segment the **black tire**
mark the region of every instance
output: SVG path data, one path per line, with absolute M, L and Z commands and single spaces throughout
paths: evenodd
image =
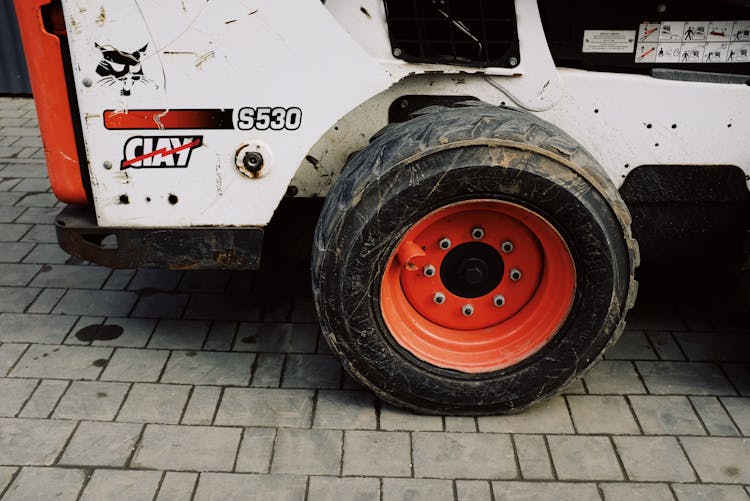
M 376 135 L 370 145 L 352 157 L 327 198 L 317 226 L 312 257 L 313 292 L 324 336 L 334 352 L 340 356 L 348 373 L 387 401 L 422 413 L 477 414 L 517 412 L 559 392 L 577 376 L 581 375 L 623 331 L 625 313 L 633 305 L 636 287 L 634 272 L 638 259 L 637 246 L 631 235 L 629 214 L 612 183 L 594 159 L 573 139 L 551 124 L 518 110 L 477 103 L 455 108 L 431 108 L 406 123 L 390 125 Z M 577 270 L 575 299 L 570 313 L 557 333 L 539 352 L 510 367 L 489 373 L 471 374 L 436 367 L 414 357 L 395 342 L 383 320 L 380 305 L 380 283 L 388 258 L 406 230 L 428 213 L 443 205 L 473 198 L 489 198 L 511 201 L 544 216 L 560 233 L 568 245 Z

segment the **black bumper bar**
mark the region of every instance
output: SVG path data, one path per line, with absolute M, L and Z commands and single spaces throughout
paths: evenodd
M 246 270 L 259 268 L 263 241 L 263 229 L 258 227 L 243 227 L 127 228 L 99 227 L 97 223 L 93 208 L 69 205 L 62 210 L 56 219 L 57 238 L 62 249 L 75 257 L 111 268 L 134 268 L 143 267 L 177 269 L 215 269 Z

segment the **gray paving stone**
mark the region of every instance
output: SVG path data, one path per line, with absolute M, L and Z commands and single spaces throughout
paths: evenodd
M 728 376 L 741 395 L 746 396 L 750 396 L 750 364 L 723 364 L 722 366 Z
M 16 313 L 24 312 L 32 304 L 39 294 L 41 290 L 36 288 L 23 287 L 0 287 L 0 311 Z
M 148 424 L 132 462 L 132 466 L 144 468 L 195 471 L 232 471 L 242 432 L 240 428 L 227 428 L 196 426 L 162 425 Z
M 566 403 L 562 397 L 556 397 L 548 401 L 543 402 L 519 414 L 500 416 L 487 416 L 477 418 L 480 432 L 521 433 L 573 433 L 574 431 Z
M 375 478 L 344 478 L 315 476 L 310 478 L 307 501 L 327 501 L 331 500 L 342 501 L 366 501 L 380 499 L 380 481 Z
M 184 272 L 178 270 L 156 269 L 138 269 L 128 288 L 135 291 L 150 290 L 170 291 L 175 289 L 181 280 Z
M 596 484 L 590 483 L 535 482 L 507 481 L 494 481 L 492 485 L 495 501 L 537 500 L 542 501 L 550 500 L 561 501 L 601 501 Z
M 263 314 L 263 318 L 264 322 L 285 322 L 289 316 L 291 308 L 291 298 L 282 296 L 269 296 L 265 302 Z
M 209 322 L 193 321 L 169 320 L 160 321 L 148 345 L 149 348 L 181 349 L 200 350 L 206 338 L 209 326 Z
M 63 342 L 63 344 L 69 345 L 86 346 L 91 346 L 91 337 L 96 337 L 104 326 L 106 319 L 105 317 L 97 317 L 81 316 L 77 321 Z M 92 332 L 93 329 L 97 329 L 96 330 Z
M 95 266 L 67 265 L 59 264 L 49 265 L 48 263 L 34 279 L 31 283 L 32 286 L 41 287 L 75 288 L 80 289 L 99 289 L 105 282 L 111 271 L 106 268 Z
M 723 397 L 721 400 L 734 421 L 744 436 L 750 436 L 750 398 L 744 397 Z
M 114 339 L 105 339 L 92 341 L 91 346 L 106 346 L 119 347 L 140 348 L 145 347 L 155 328 L 157 321 L 150 319 L 128 318 L 117 318 L 109 317 L 104 325 L 112 325 L 122 327 L 122 334 Z
M 605 358 L 611 360 L 656 360 L 657 356 L 650 344 L 645 332 L 638 330 L 625 330 L 616 344 L 606 351 Z
M 692 403 L 709 434 L 715 436 L 737 436 L 740 434 L 731 419 L 727 412 L 716 397 L 689 397 Z M 735 397 L 724 397 L 725 401 Z
M 422 415 L 416 414 L 408 410 L 395 407 L 384 402 L 381 407 L 380 418 L 380 429 L 385 430 L 418 431 L 443 431 L 443 421 L 441 416 Z
M 18 263 L 31 251 L 34 245 L 29 243 L 7 242 L 0 242 L 0 262 L 9 263 Z
M 135 383 L 128 394 L 125 402 L 117 416 L 117 421 L 126 422 L 172 424 L 178 424 L 190 392 L 190 386 L 178 385 L 139 383 Z
M 279 429 L 276 441 L 271 472 L 275 474 L 339 475 L 341 466 L 342 446 L 342 431 L 337 430 Z
M 702 482 L 707 483 L 728 483 L 735 484 L 739 483 L 750 484 L 750 439 L 746 438 L 702 437 L 682 437 L 680 440 L 692 464 L 695 468 Z
M 180 318 L 189 298 L 188 294 L 179 294 L 159 292 L 141 296 L 132 314 L 137 317 L 172 319 L 176 319 Z
M 142 430 L 142 425 L 126 423 L 92 422 L 85 421 L 80 423 L 60 460 L 59 464 L 68 465 L 97 466 L 124 467 L 128 459 L 131 455 Z
M 0 206 L 0 222 L 5 223 L 11 223 L 18 219 L 20 215 L 24 212 L 24 208 L 16 207 Z
M 233 273 L 232 271 L 216 270 L 189 270 L 184 273 L 177 290 L 188 292 L 223 292 L 225 289 Z
M 645 434 L 656 435 L 705 435 L 705 432 L 690 403 L 686 397 L 678 396 L 630 396 L 630 401 L 637 418 Z
M 124 317 L 129 313 L 137 299 L 137 294 L 130 292 L 95 290 L 81 290 L 73 289 L 68 291 L 52 312 L 67 315 L 99 316 L 114 317 Z
M 75 426 L 75 422 L 32 419 L 0 418 L 0 465 L 51 465 L 65 445 Z
M 674 498 L 667 484 L 648 484 L 626 483 L 604 483 L 600 485 L 605 501 L 673 501 Z
M 276 353 L 315 353 L 319 329 L 317 325 L 307 324 L 277 323 L 242 323 L 238 332 L 234 347 L 235 351 L 269 352 Z
M 587 392 L 584 384 L 582 378 L 578 377 L 568 382 L 568 383 L 564 388 L 561 393 L 562 395 L 581 394 L 587 394 Z
M 650 393 L 657 394 L 718 395 L 736 395 L 735 391 L 720 369 L 717 365 L 707 363 L 669 362 L 636 362 L 637 367 Z
M 29 193 L 24 196 L 16 205 L 20 207 L 52 207 L 56 205 L 57 199 L 53 193 Z
M 230 501 L 245 501 L 250 499 L 282 501 L 301 501 L 305 499 L 306 481 L 306 476 L 278 475 L 258 475 L 238 474 L 204 473 L 200 477 L 194 500 L 201 501 L 225 500 Z
M 690 361 L 735 362 L 750 362 L 750 340 L 745 332 L 724 332 L 720 333 L 714 332 L 680 332 L 673 335 Z
M 318 324 L 319 323 L 313 300 L 309 297 L 298 297 L 294 297 L 291 315 L 291 321 L 293 322 Z M 307 293 L 307 284 L 304 284 L 303 288 L 306 295 Z
M 37 345 L 32 344 L 10 374 L 14 377 L 35 377 L 55 379 L 96 379 L 102 370 L 99 360 L 107 360 L 112 350 L 108 348 L 98 348 L 70 346 Z
M 614 450 L 608 438 L 592 436 L 548 436 L 548 442 L 555 469 L 560 479 L 567 480 L 622 480 L 623 478 Z
M 264 353 L 257 354 L 257 362 L 252 379 L 251 386 L 256 387 L 275 388 L 280 386 L 282 372 L 285 361 L 286 355 L 282 354 Z
M 114 270 L 108 279 L 102 289 L 109 290 L 125 290 L 135 274 L 135 270 Z
M 20 240 L 30 230 L 31 226 L 17 223 L 12 224 L 4 223 L 0 223 L 0 241 L 7 242 L 16 242 Z
M 14 179 L 12 178 L 4 179 L 0 177 L 0 191 L 9 191 L 22 180 L 19 179 Z M 14 138 L 0 137 L 0 144 L 2 144 L 9 139 L 11 140 Z
M 234 322 L 214 322 L 211 326 L 208 336 L 203 347 L 204 350 L 219 351 L 228 351 L 232 349 L 232 344 L 236 333 L 238 329 L 238 323 Z
M 71 259 L 70 255 L 61 249 L 58 243 L 38 243 L 30 253 L 24 258 L 23 262 L 28 263 L 51 264 L 62 265 L 66 263 Z M 57 286 L 61 284 L 53 284 Z
M 9 313 L 1 313 L 0 318 L 0 342 L 21 342 L 51 344 L 58 344 L 64 339 L 76 321 L 76 317 L 69 317 L 54 315 L 44 315 Z
M 191 499 L 198 477 L 197 473 L 177 472 L 166 472 L 158 493 L 156 501 L 167 501 Z
M 567 399 L 575 426 L 578 433 L 587 434 L 639 434 L 640 432 L 626 400 L 621 396 L 610 396 L 582 395 L 580 396 L 568 396 Z
M 664 331 L 653 331 L 648 333 L 648 337 L 661 360 L 685 360 L 685 356 L 677 343 L 671 333 Z
M 627 322 L 630 329 L 635 330 L 662 331 L 684 331 L 686 327 L 682 320 L 675 310 L 664 306 L 655 302 L 644 302 L 642 301 L 638 303 L 637 307 L 628 314 Z
M 167 367 L 162 377 L 162 382 L 171 383 L 203 385 L 233 385 L 246 386 L 250 379 L 255 354 L 212 352 L 174 351 L 168 361 Z
M 47 208 L 30 207 L 26 209 L 24 213 L 16 221 L 20 223 L 43 224 L 49 224 L 53 223 L 55 218 L 59 212 L 59 209 L 53 207 Z M 47 181 L 43 179 L 37 180 L 25 180 L 15 187 L 13 191 L 19 191 L 19 187 L 24 187 L 33 184 L 39 184 L 39 188 L 44 185 L 41 184 Z
M 450 501 L 454 500 L 452 483 L 448 480 L 422 479 L 384 478 L 382 488 L 382 501 Z
M 10 483 L 13 477 L 16 473 L 17 469 L 16 467 L 0 467 L 0 492 L 1 494 L 4 490 Z
M 191 425 L 211 425 L 221 393 L 221 389 L 217 387 L 205 386 L 196 386 L 193 389 L 182 419 L 182 424 Z
M 513 439 L 523 479 L 535 479 L 550 480 L 554 478 L 552 466 L 544 436 L 538 435 L 514 435 Z
M 491 483 L 486 481 L 477 481 L 459 480 L 455 482 L 456 484 L 456 501 L 492 501 L 492 492 Z
M 54 225 L 50 224 L 39 224 L 31 226 L 28 231 L 23 234 L 21 241 L 25 242 L 44 243 L 57 243 L 56 231 Z M 14 223 L 14 225 L 18 225 L 18 223 Z
M 155 495 L 162 476 L 162 472 L 145 471 L 108 470 L 96 469 L 82 494 L 81 501 L 98 501 L 102 500 L 113 501 L 152 501 Z
M 5 343 L 0 346 L 0 377 L 6 375 L 11 368 L 15 365 L 29 345 L 27 344 L 19 344 Z
M 282 387 L 289 388 L 307 388 L 336 389 L 341 387 L 342 368 L 339 360 L 333 356 L 325 355 L 293 354 L 288 354 L 282 378 Z
M 60 398 L 69 385 L 69 381 L 47 380 L 43 380 L 39 385 L 20 413 L 18 417 L 35 418 L 48 418 L 51 414 Z
M 110 421 L 114 419 L 129 387 L 129 384 L 83 381 L 74 381 L 63 396 L 52 415 L 54 419 L 83 419 L 103 421 Z
M 0 206 L 5 206 L 9 207 L 15 205 L 20 199 L 24 197 L 24 193 L 18 192 L 12 192 L 5 190 L 0 190 Z
M 282 389 L 276 390 L 260 389 L 226 388 L 215 421 L 217 425 L 261 426 L 278 427 L 307 428 L 311 426 L 313 405 L 313 390 L 296 390 Z
M 193 294 L 184 313 L 184 318 L 189 319 L 216 320 L 253 321 L 260 321 L 261 313 L 260 305 L 253 304 L 250 297 L 236 294 Z
M 41 268 L 41 265 L 32 264 L 0 263 L 0 286 L 10 286 L 19 287 L 28 285 Z
M 690 482 L 695 480 L 695 475 L 675 437 L 650 437 L 613 437 L 617 450 L 630 479 L 637 481 L 676 482 Z
M 43 290 L 26 311 L 29 313 L 34 313 L 49 314 L 54 308 L 66 291 L 65 289 L 57 289 L 49 288 Z
M 238 453 L 235 470 L 238 472 L 259 473 L 268 473 L 271 465 L 271 459 L 277 432 L 275 428 L 245 428 L 240 448 Z
M 378 426 L 375 408 L 375 398 L 371 392 L 361 391 L 333 391 L 321 390 L 318 395 L 313 427 L 317 428 L 338 429 L 374 429 Z
M 450 416 L 444 416 L 445 427 L 445 431 L 450 432 L 477 432 L 477 427 L 476 420 L 474 417 Z
M 0 378 L 0 417 L 13 417 L 17 415 L 38 384 L 38 380 L 30 379 L 12 379 Z
M 402 432 L 352 431 L 346 431 L 344 439 L 343 476 L 383 476 L 402 477 L 411 476 L 411 463 L 410 438 L 408 433 Z
M 686 484 L 673 484 L 672 487 L 679 501 L 703 501 L 707 500 L 714 501 L 746 501 L 750 500 L 750 496 L 744 492 L 741 486 L 735 485 Z
M 159 378 L 169 356 L 169 351 L 163 350 L 155 350 L 123 348 L 117 348 L 101 376 L 99 380 L 106 381 L 139 382 L 156 382 Z
M 513 445 L 509 435 L 469 433 L 416 432 L 412 435 L 415 477 L 443 478 L 452 479 L 458 478 L 471 479 L 509 479 L 516 478 L 517 474 Z
M 47 500 L 53 499 L 57 501 L 75 501 L 83 485 L 85 477 L 85 472 L 79 469 L 26 467 L 22 469 L 3 497 L 3 501 L 16 501 Z
M 646 392 L 642 382 L 634 367 L 632 362 L 626 361 L 614 361 L 607 360 L 598 362 L 584 377 L 584 381 L 590 394 L 641 394 Z

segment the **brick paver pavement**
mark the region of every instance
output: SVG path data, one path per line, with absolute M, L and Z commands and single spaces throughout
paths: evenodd
M 52 220 L 60 205 L 50 193 L 33 104 L 30 99 L 0 98 L 0 496 L 4 499 L 157 499 L 342 499 L 507 500 L 519 499 L 590 500 L 750 500 L 750 332 L 741 294 L 714 276 L 696 284 L 695 268 L 673 275 L 640 272 L 641 294 L 624 335 L 601 363 L 557 398 L 516 416 L 462 417 L 416 416 L 380 402 L 345 375 L 320 338 L 304 265 L 284 263 L 258 273 L 190 272 L 152 270 L 112 271 L 72 259 L 57 247 Z

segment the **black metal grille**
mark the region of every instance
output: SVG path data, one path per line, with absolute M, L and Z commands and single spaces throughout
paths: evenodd
M 440 63 L 484 67 L 515 67 L 520 62 L 514 0 L 385 0 L 385 4 L 391 44 L 394 56 L 412 62 Z

